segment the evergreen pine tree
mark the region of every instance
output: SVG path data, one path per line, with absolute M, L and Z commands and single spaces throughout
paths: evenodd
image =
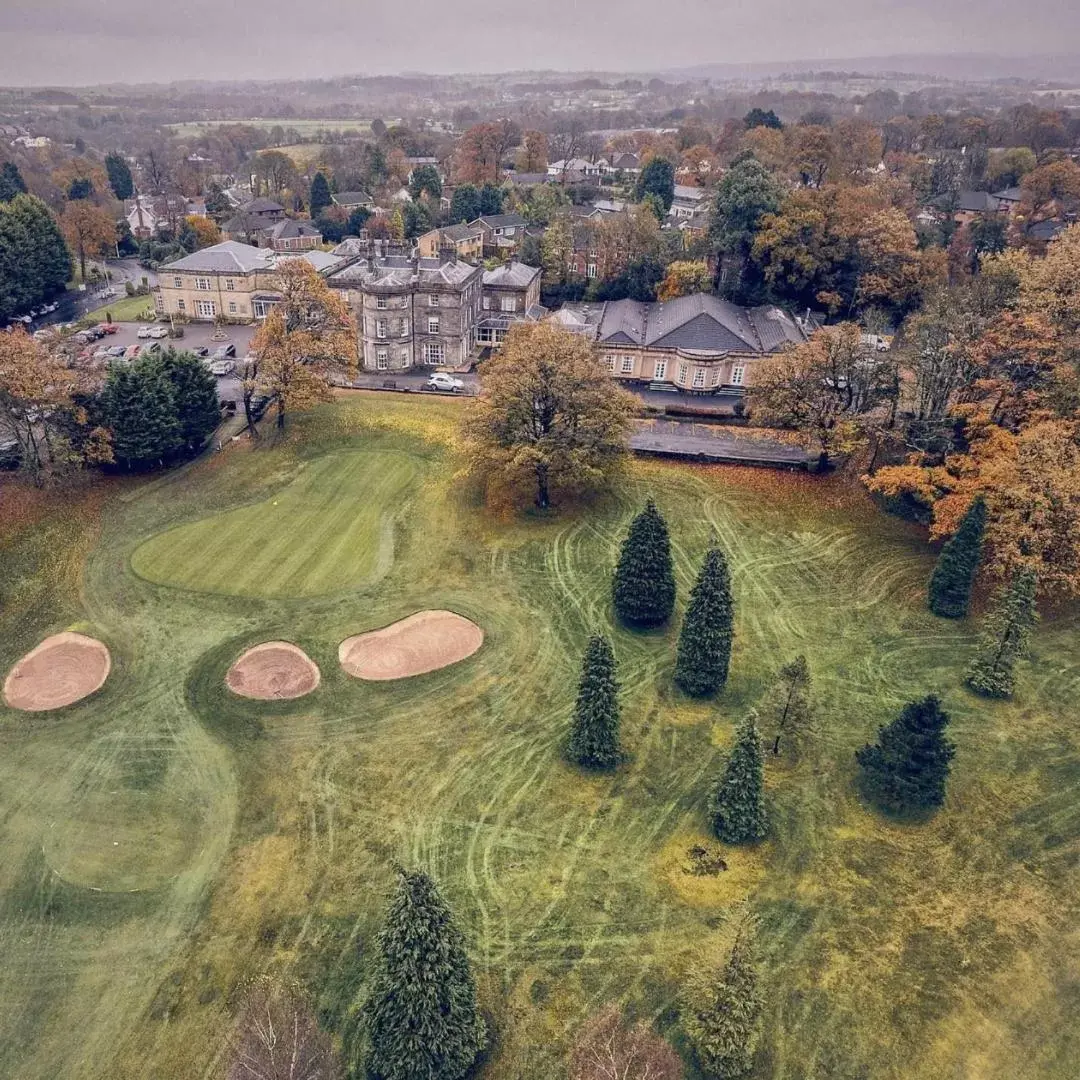
M 864 787 L 868 795 L 887 812 L 902 814 L 939 807 L 944 801 L 946 784 L 956 747 L 944 736 L 949 717 L 935 694 L 907 704 L 897 718 L 888 725 L 880 728 L 878 744 L 864 746 L 855 756 L 862 770 Z
M 32 195 L 18 193 L 9 201 L 0 203 L 0 323 L 64 291 L 72 272 L 71 256 L 57 223 L 44 202 Z
M 329 184 L 325 175 L 321 171 L 316 173 L 311 182 L 309 196 L 309 212 L 313 221 L 328 207 L 332 204 L 332 196 Z
M 592 636 L 583 659 L 578 692 L 566 754 L 570 760 L 586 768 L 597 770 L 614 769 L 620 761 L 618 688 L 615 661 L 610 644 L 602 636 Z
M 169 349 L 162 356 L 160 362 L 162 370 L 172 386 L 175 414 L 180 426 L 180 436 L 184 447 L 190 452 L 199 451 L 221 421 L 221 415 L 216 381 L 202 360 L 190 352 Z
M 476 990 L 461 932 L 456 925 L 452 913 L 433 881 L 420 871 L 401 871 L 399 883 L 377 941 L 378 959 L 370 996 L 363 1008 L 370 1042 L 368 1072 L 381 1080 L 459 1080 L 468 1072 L 486 1041 L 485 1025 L 477 1007 Z
M 613 600 L 616 613 L 622 622 L 632 627 L 649 627 L 661 625 L 668 620 L 674 607 L 676 591 L 667 525 L 651 498 L 645 508 L 632 522 L 620 554 L 613 584 Z
M 755 961 L 755 943 L 756 921 L 750 916 L 743 916 L 728 961 L 720 973 L 702 975 L 693 981 L 685 994 L 682 1012 L 685 1027 L 704 1073 L 725 1080 L 736 1080 L 749 1074 L 758 1040 L 763 1002 L 758 986 L 758 976 Z
M 980 561 L 987 514 L 985 503 L 981 496 L 975 498 L 956 532 L 943 546 L 929 583 L 929 607 L 934 614 L 949 618 L 961 618 L 967 615 L 973 585 Z
M 134 187 L 132 175 L 127 162 L 119 152 L 113 152 L 106 156 L 105 163 L 109 184 L 116 198 L 121 201 L 131 198 L 134 193 Z
M 732 644 L 734 610 L 729 568 L 723 552 L 714 545 L 707 553 L 697 580 L 693 588 L 679 638 L 674 678 L 677 685 L 690 696 L 704 697 L 723 689 L 728 677 Z
M 779 755 L 783 736 L 790 731 L 796 738 L 809 727 L 811 716 L 809 697 L 811 678 L 808 663 L 805 656 L 800 654 L 780 670 L 775 696 L 777 702 L 775 735 L 772 754 Z
M 1032 630 L 1037 619 L 1036 604 L 1036 575 L 1031 569 L 1023 568 L 1016 572 L 1010 582 L 998 593 L 993 607 L 984 619 L 981 640 L 978 653 L 968 668 L 965 681 L 972 690 L 987 697 L 1006 698 L 1011 696 L 1015 687 L 1015 663 L 1026 655 Z
M 181 426 L 177 416 L 173 389 L 160 364 L 151 359 L 138 361 L 128 369 L 114 367 L 110 369 L 102 395 L 102 404 L 107 426 L 112 432 L 114 457 L 128 469 L 144 467 L 160 462 L 175 453 L 182 444 Z
M 10 161 L 4 163 L 0 172 L 0 202 L 7 202 L 13 199 L 17 194 L 24 194 L 28 191 L 25 182 L 16 164 Z
M 764 799 L 763 754 L 756 724 L 756 712 L 750 711 L 737 731 L 736 740 L 723 774 L 712 796 L 709 811 L 713 831 L 720 840 L 732 844 L 754 843 L 763 839 L 769 829 Z

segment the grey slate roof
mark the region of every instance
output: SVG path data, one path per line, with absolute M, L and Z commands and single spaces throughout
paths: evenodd
M 507 213 L 509 214 L 487 215 L 483 215 L 470 224 L 476 225 L 482 222 L 483 224 L 493 228 L 520 227 L 527 224 L 526 219 L 520 215 L 515 213 Z
M 162 269 L 169 270 L 180 270 L 218 272 L 237 272 L 246 273 L 253 270 L 267 268 L 271 263 L 274 254 L 266 249 L 261 249 L 235 241 L 226 241 L 195 252 L 169 264 Z
M 415 280 L 420 287 L 443 285 L 458 287 L 464 284 L 475 274 L 480 274 L 479 268 L 461 261 L 444 261 L 437 258 L 420 258 L 416 266 L 412 257 L 401 255 L 382 255 L 373 259 L 359 258 L 328 274 L 328 283 L 348 286 L 370 285 L 392 287 L 405 287 Z
M 546 173 L 525 173 L 513 172 L 508 177 L 511 183 L 525 186 L 542 184 L 550 182 L 553 178 Z
M 1018 186 L 1012 186 L 997 192 L 993 193 L 994 197 L 998 199 L 1010 202 L 1019 202 L 1022 197 L 1022 189 Z
M 284 213 L 284 207 L 270 199 L 263 197 L 257 197 L 246 204 L 241 208 L 243 212 L 255 214 L 264 213 Z
M 333 201 L 338 205 L 345 207 L 365 206 L 371 203 L 371 198 L 366 192 L 360 191 L 350 191 L 348 192 L 339 192 L 332 195 Z
M 985 191 L 963 190 L 958 193 L 957 209 L 962 212 L 992 213 L 997 211 L 999 203 L 998 198 Z
M 282 239 L 317 236 L 321 236 L 320 231 L 308 222 L 303 222 L 290 219 L 284 219 L 273 226 L 271 233 L 272 239 Z
M 468 225 L 464 223 L 457 224 L 444 227 L 440 230 L 441 236 L 455 243 L 480 236 L 483 231 L 474 225 Z
M 527 289 L 542 272 L 540 268 L 532 267 L 517 261 L 512 261 L 492 270 L 485 271 L 483 277 L 483 284 L 490 287 Z
M 647 304 L 629 300 L 610 302 L 605 305 L 598 329 L 597 341 L 608 344 L 625 344 L 706 352 L 738 352 L 769 353 L 788 343 L 798 343 L 806 339 L 806 335 L 792 317 L 778 308 L 770 306 L 747 309 L 707 294 L 694 294 L 666 302 Z

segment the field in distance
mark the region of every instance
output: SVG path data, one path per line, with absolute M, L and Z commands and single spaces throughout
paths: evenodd
M 275 127 L 290 128 L 305 136 L 312 136 L 319 131 L 342 133 L 348 132 L 365 133 L 370 132 L 372 119 L 358 118 L 339 119 L 277 118 L 239 118 L 239 119 L 195 121 L 170 125 L 171 130 L 180 138 L 192 138 L 220 126 L 242 125 L 269 130 Z

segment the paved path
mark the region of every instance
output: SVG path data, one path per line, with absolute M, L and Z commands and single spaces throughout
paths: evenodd
M 652 455 L 744 464 L 778 468 L 807 468 L 808 456 L 806 450 L 765 436 L 743 434 L 712 425 L 673 421 L 636 421 L 629 445 L 635 452 Z

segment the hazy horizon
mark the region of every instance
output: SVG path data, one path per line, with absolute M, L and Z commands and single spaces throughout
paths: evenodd
M 847 57 L 882 58 L 903 55 L 977 54 L 1034 61 L 1053 54 L 1046 42 L 1080 42 L 1080 5 L 1067 9 L 1056 0 L 1032 0 L 1018 20 L 1015 5 L 993 0 L 975 7 L 961 0 L 915 0 L 902 6 L 870 0 L 855 15 L 834 0 L 805 0 L 797 8 L 780 0 L 764 0 L 745 8 L 693 0 L 671 0 L 662 6 L 631 0 L 582 6 L 567 0 L 504 7 L 480 0 L 464 0 L 453 6 L 415 0 L 407 26 L 396 11 L 363 3 L 345 9 L 329 0 L 312 0 L 299 11 L 282 0 L 264 0 L 235 17 L 216 0 L 190 0 L 177 15 L 192 30 L 189 46 L 171 25 L 159 28 L 143 3 L 127 0 L 58 0 L 49 6 L 24 0 L 7 0 L 0 9 L 0 41 L 4 58 L 0 84 L 14 86 L 79 86 L 113 83 L 165 83 L 186 79 L 231 81 L 417 73 L 440 75 L 524 70 L 642 72 L 705 66 L 771 63 L 806 65 Z

